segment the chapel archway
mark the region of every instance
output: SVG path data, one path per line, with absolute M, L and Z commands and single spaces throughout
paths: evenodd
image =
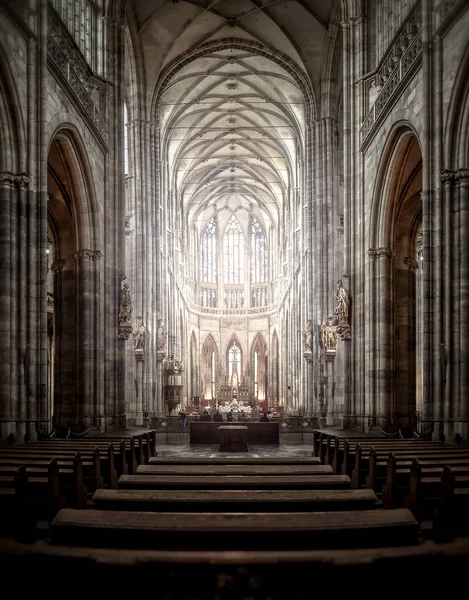
M 101 256 L 101 252 L 97 250 L 92 217 L 92 200 L 91 181 L 88 174 L 86 155 L 77 140 L 76 133 L 70 129 L 61 129 L 54 135 L 49 148 L 47 169 L 48 199 L 48 238 L 49 262 L 47 282 L 48 302 L 47 310 L 49 363 L 48 376 L 48 416 L 60 435 L 60 429 L 76 428 L 86 428 L 95 423 L 98 410 L 96 380 L 98 337 L 97 296 L 95 285 L 94 266 Z
M 383 156 L 383 168 L 378 177 L 377 194 L 380 201 L 375 207 L 375 219 L 376 244 L 367 252 L 371 258 L 374 277 L 372 281 L 373 313 L 372 334 L 375 347 L 372 359 L 377 370 L 376 395 L 370 407 L 371 424 L 383 426 L 395 425 L 400 427 L 415 426 L 423 400 L 423 330 L 422 275 L 424 264 L 424 257 L 422 253 L 422 158 L 418 137 L 409 126 L 401 125 L 395 128 Z

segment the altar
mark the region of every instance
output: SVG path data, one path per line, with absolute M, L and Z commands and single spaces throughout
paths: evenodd
M 279 444 L 279 429 L 280 425 L 279 421 L 269 422 L 248 422 L 243 422 L 242 426 L 247 427 L 247 444 Z M 190 432 L 190 444 L 219 444 L 219 436 L 218 427 L 223 426 L 220 422 L 206 421 L 190 421 L 189 434 Z
M 248 451 L 248 443 L 247 441 L 248 427 L 239 425 L 223 425 L 218 427 L 219 443 L 219 451 L 246 452 Z

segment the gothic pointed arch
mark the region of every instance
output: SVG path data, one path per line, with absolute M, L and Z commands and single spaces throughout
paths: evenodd
M 423 350 L 422 327 L 423 320 L 422 299 L 422 264 L 418 250 L 421 244 L 422 228 L 422 156 L 418 138 L 409 123 L 397 122 L 391 131 L 380 162 L 375 189 L 368 254 L 370 260 L 372 311 L 368 332 L 370 345 L 377 350 L 370 354 L 373 372 L 381 374 L 373 382 L 374 388 L 370 398 L 369 413 L 379 426 L 410 426 L 416 424 L 416 413 L 423 408 Z
M 258 404 L 260 402 L 264 404 L 264 411 L 267 405 L 268 395 L 268 369 L 267 365 L 268 353 L 268 347 L 264 336 L 262 333 L 258 333 L 253 340 L 251 347 L 251 392 Z
M 467 74 L 469 70 L 469 45 L 468 43 L 458 69 L 453 90 L 451 96 L 445 126 L 444 151 L 445 161 L 444 165 L 446 169 L 468 169 L 469 165 L 469 86 Z
M 278 330 L 274 329 L 272 336 L 270 357 L 271 355 L 271 365 L 270 388 L 269 394 L 272 406 L 282 406 L 283 404 L 280 397 L 279 390 L 280 381 L 279 372 L 280 363 L 279 360 L 279 341 L 277 331 Z
M 201 393 L 200 380 L 201 380 L 200 359 L 200 354 L 196 332 L 193 330 L 190 336 L 189 349 L 189 367 L 188 372 L 190 377 L 189 386 L 189 403 L 192 404 L 191 400 L 195 397 L 199 397 Z
M 203 377 L 203 398 L 212 400 L 216 395 L 217 369 L 219 362 L 219 353 L 217 345 L 213 336 L 210 333 L 205 339 L 203 344 L 202 351 Z
M 21 109 L 21 103 L 19 100 L 18 93 L 13 76 L 9 67 L 9 61 L 0 43 L 0 122 L 2 125 L 0 128 L 0 173 L 10 173 L 15 175 L 26 172 L 26 162 L 27 154 L 25 144 L 25 133 L 24 118 Z
M 54 365 L 49 390 L 53 390 L 53 399 L 49 399 L 50 417 L 55 427 L 67 427 L 73 425 L 85 428 L 96 422 L 99 410 L 96 385 L 98 364 L 99 315 L 95 273 L 102 254 L 99 248 L 96 202 L 93 182 L 86 153 L 73 126 L 62 125 L 56 132 L 49 146 L 47 172 L 49 230 L 54 242 L 53 246 L 54 262 L 50 264 L 47 284 L 53 307 L 53 314 L 48 316 L 48 335 L 53 337 Z

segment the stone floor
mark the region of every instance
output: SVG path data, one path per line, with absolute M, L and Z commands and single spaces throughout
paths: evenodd
M 217 457 L 228 455 L 231 457 L 251 456 L 255 458 L 277 456 L 311 456 L 312 448 L 311 444 L 291 444 L 281 443 L 277 445 L 263 444 L 248 444 L 248 452 L 223 452 L 218 450 L 218 445 L 214 444 L 205 445 L 203 444 L 189 444 L 189 434 L 180 434 L 181 439 L 177 442 L 169 442 L 157 440 L 157 451 L 159 456 L 174 456 Z

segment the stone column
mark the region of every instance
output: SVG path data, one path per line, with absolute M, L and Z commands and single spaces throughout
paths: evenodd
M 459 217 L 459 205 L 455 185 L 455 171 L 445 170 L 441 176 L 443 187 L 442 193 L 443 215 L 443 247 L 442 252 L 444 257 L 443 268 L 443 279 L 444 313 L 443 317 L 444 329 L 442 362 L 444 391 L 442 413 L 436 409 L 433 414 L 437 418 L 443 418 L 448 424 L 454 407 L 454 397 L 458 394 L 459 382 L 459 324 L 458 313 L 453 308 L 458 303 L 459 289 L 459 240 L 455 239 L 455 219 Z
M 71 330 L 72 336 L 68 335 L 68 348 L 64 330 L 70 333 L 69 327 L 62 321 L 65 317 L 64 312 L 64 274 L 65 260 L 57 260 L 51 265 L 50 269 L 54 274 L 55 329 L 56 346 L 55 351 L 56 359 L 54 363 L 54 417 L 53 421 L 54 429 L 58 426 L 65 427 L 71 424 L 74 418 L 75 400 L 75 376 L 76 359 L 73 350 L 76 346 L 70 338 L 75 336 L 75 329 Z M 75 272 L 67 271 L 68 279 Z M 71 317 L 75 323 L 75 313 Z
M 91 426 L 101 427 L 101 418 L 104 416 L 99 413 L 98 386 L 99 362 L 102 357 L 98 356 L 99 338 L 103 333 L 100 328 L 99 291 L 97 283 L 99 272 L 97 263 L 103 255 L 99 250 L 83 249 L 74 254 L 77 265 L 77 282 L 78 326 L 77 337 L 79 341 L 77 351 L 77 417 L 82 428 L 86 429 Z
M 377 322 L 372 342 L 371 352 L 376 356 L 375 369 L 371 369 L 371 376 L 377 379 L 376 395 L 377 401 L 373 412 L 369 416 L 373 420 L 372 425 L 377 425 L 381 427 L 385 427 L 391 424 L 394 414 L 393 380 L 394 376 L 394 362 L 392 341 L 392 315 L 393 301 L 392 292 L 393 288 L 392 283 L 393 262 L 397 255 L 392 249 L 384 247 L 374 249 L 368 249 L 368 256 L 377 263 L 370 283 L 372 304 L 376 306 L 375 315 Z
M 459 310 L 460 320 L 459 335 L 460 357 L 460 383 L 458 392 L 455 397 L 459 405 L 456 414 L 456 419 L 462 422 L 454 428 L 466 439 L 469 433 L 469 169 L 459 169 L 457 176 L 459 187 L 460 233 L 460 305 Z

